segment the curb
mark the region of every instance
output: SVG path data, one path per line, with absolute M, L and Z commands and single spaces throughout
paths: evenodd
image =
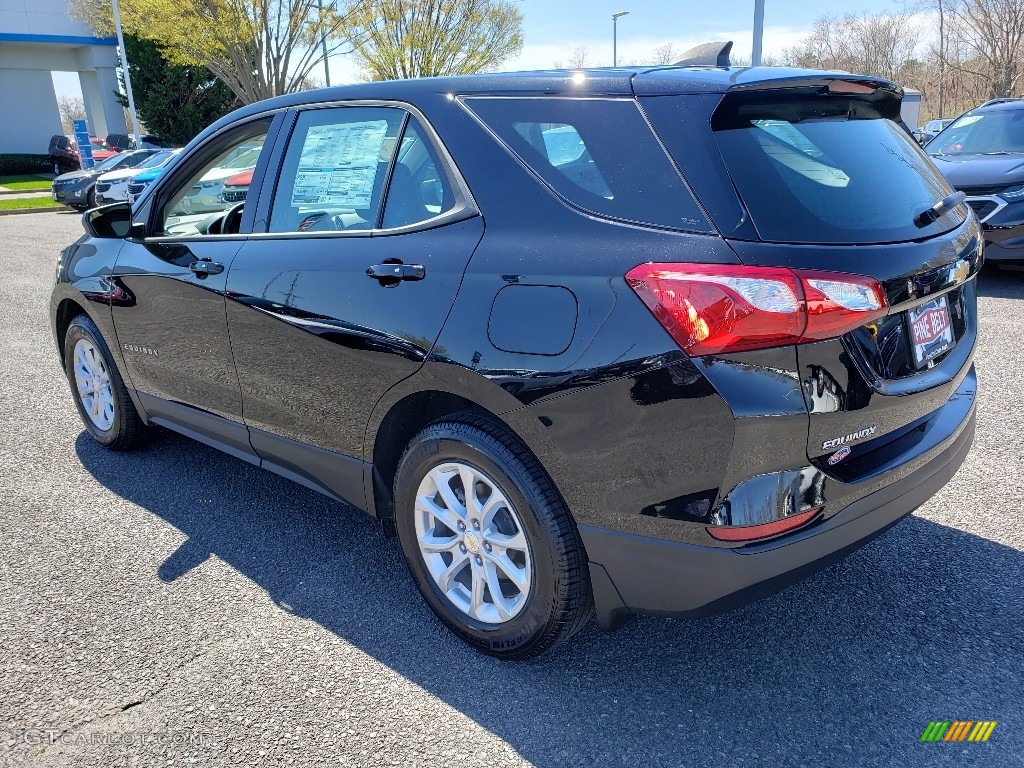
M 40 208 L 27 208 L 4 210 L 0 210 L 0 216 L 4 216 L 21 214 L 40 213 L 46 213 L 66 211 L 71 211 L 72 209 L 66 206 L 55 207 Z

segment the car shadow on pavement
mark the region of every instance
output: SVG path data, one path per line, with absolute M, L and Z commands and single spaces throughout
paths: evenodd
M 978 287 L 978 293 L 979 297 L 1003 298 L 1024 299 L 1024 267 L 1019 270 L 1003 270 L 990 264 L 985 266 L 979 278 Z
M 992 766 L 993 748 L 1022 750 L 1018 687 L 1024 678 L 1021 586 L 1024 582 L 1024 554 L 988 540 L 912 516 L 862 550 L 780 594 L 722 616 L 686 621 L 640 617 L 614 634 L 599 633 L 593 622 L 568 645 L 541 659 L 522 663 L 501 662 L 471 651 L 447 632 L 424 604 L 408 576 L 396 540 L 386 540 L 374 519 L 290 482 L 166 431 L 146 450 L 120 455 L 98 447 L 83 431 L 75 445 L 83 466 L 105 487 L 161 518 L 188 538 L 166 561 L 152 563 L 156 577 L 170 583 L 215 555 L 268 593 L 281 609 L 314 621 L 473 719 L 537 765 L 876 765 L 917 764 L 921 759 L 919 737 L 931 719 L 993 719 L 1001 722 L 1003 744 L 982 745 Z M 957 764 L 972 764 L 962 745 L 956 750 Z M 201 488 L 193 470 L 203 467 Z

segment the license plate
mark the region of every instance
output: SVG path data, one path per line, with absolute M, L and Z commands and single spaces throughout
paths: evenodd
M 56 191 L 52 191 L 52 197 L 54 201 L 58 201 L 58 195 Z
M 127 202 L 132 205 L 135 201 L 135 195 L 128 193 L 126 196 Z
M 955 344 L 948 305 L 947 298 L 943 296 L 908 311 L 908 323 L 915 365 L 920 368 L 947 351 Z

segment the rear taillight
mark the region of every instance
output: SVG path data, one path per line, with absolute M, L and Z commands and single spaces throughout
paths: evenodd
M 767 523 L 744 526 L 708 526 L 706 529 L 711 536 L 717 540 L 733 542 L 750 542 L 792 531 L 804 525 L 814 519 L 822 509 L 820 507 Z
M 885 314 L 888 310 L 884 292 L 878 281 L 864 276 L 769 267 L 664 263 L 639 265 L 626 274 L 626 280 L 679 345 L 692 356 L 766 348 L 838 337 Z

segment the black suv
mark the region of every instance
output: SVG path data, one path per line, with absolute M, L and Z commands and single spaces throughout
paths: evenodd
M 118 451 L 137 446 L 154 425 L 168 427 L 368 512 L 399 538 L 409 570 L 427 603 L 456 634 L 487 653 L 507 657 L 536 655 L 574 634 L 595 608 L 599 626 L 613 629 L 633 613 L 694 616 L 720 611 L 764 594 L 858 547 L 921 505 L 952 476 L 971 447 L 975 421 L 976 276 L 983 260 L 978 221 L 898 122 L 902 90 L 880 78 L 802 70 L 669 66 L 380 82 L 292 94 L 242 108 L 205 130 L 134 203 L 89 211 L 84 238 L 62 252 L 50 312 L 56 344 L 85 427 L 98 442 Z M 199 195 L 217 200 L 241 150 L 259 149 L 245 201 L 198 214 L 182 200 Z
M 967 194 L 967 203 L 973 208 L 981 223 L 986 244 L 986 260 L 1001 266 L 1024 266 L 1024 99 L 996 99 L 966 113 L 953 122 L 926 145 L 926 149 L 952 187 Z
M 133 136 L 126 134 L 109 134 L 104 141 L 116 151 L 121 152 L 135 148 L 149 149 L 170 148 L 170 144 L 158 136 L 150 134 L 141 134 L 138 138 L 138 144 Z

